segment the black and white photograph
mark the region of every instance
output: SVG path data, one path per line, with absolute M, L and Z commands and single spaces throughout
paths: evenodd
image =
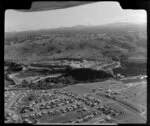
M 33 2 L 30 9 L 8 9 L 5 11 L 4 30 L 4 124 L 31 124 L 36 125 L 40 124 L 51 125 L 59 124 L 82 125 L 107 125 L 118 124 L 147 124 L 147 12 L 143 9 L 123 9 L 118 2 L 110 1 L 57 1 Z

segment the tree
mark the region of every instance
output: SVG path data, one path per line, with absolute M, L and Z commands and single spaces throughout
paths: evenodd
M 122 55 L 119 57 L 120 61 L 121 62 L 126 62 L 128 59 L 128 55 Z
M 28 81 L 24 80 L 22 82 L 23 86 L 24 84 L 27 85 L 28 83 Z

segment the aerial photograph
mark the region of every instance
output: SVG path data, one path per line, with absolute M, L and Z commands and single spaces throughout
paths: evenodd
M 147 12 L 143 9 L 123 9 L 118 2 L 92 2 L 70 1 L 59 2 L 55 1 L 51 2 L 34 2 L 29 10 L 21 9 L 8 9 L 5 11 L 4 62 L 4 123 L 22 124 L 23 123 L 36 125 L 41 124 L 49 125 L 60 124 L 83 125 L 87 124 L 91 125 L 122 124 L 147 124 Z

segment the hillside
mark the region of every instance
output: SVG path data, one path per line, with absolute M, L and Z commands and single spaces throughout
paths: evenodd
M 64 58 L 78 58 L 91 59 L 102 60 L 106 59 L 113 60 L 122 60 L 126 59 L 132 61 L 145 62 L 147 57 L 147 37 L 146 24 L 142 24 L 140 25 L 136 24 L 120 23 L 111 24 L 99 26 L 81 26 L 67 27 L 55 29 L 46 30 L 30 31 L 21 32 L 7 33 L 5 35 L 5 59 L 11 59 L 19 61 L 30 62 L 41 60 L 55 59 Z

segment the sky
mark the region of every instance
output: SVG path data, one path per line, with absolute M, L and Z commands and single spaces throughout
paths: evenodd
M 147 21 L 147 14 L 145 10 L 142 10 L 122 9 L 119 3 L 117 2 L 94 2 L 96 3 L 92 3 L 78 6 L 69 8 L 53 10 L 44 11 L 28 12 L 23 12 L 10 9 L 6 10 L 5 13 L 5 32 L 18 31 L 34 30 L 43 29 L 47 29 L 61 27 L 66 27 L 78 25 L 99 25 L 103 24 L 119 22 L 138 23 L 146 23 Z

